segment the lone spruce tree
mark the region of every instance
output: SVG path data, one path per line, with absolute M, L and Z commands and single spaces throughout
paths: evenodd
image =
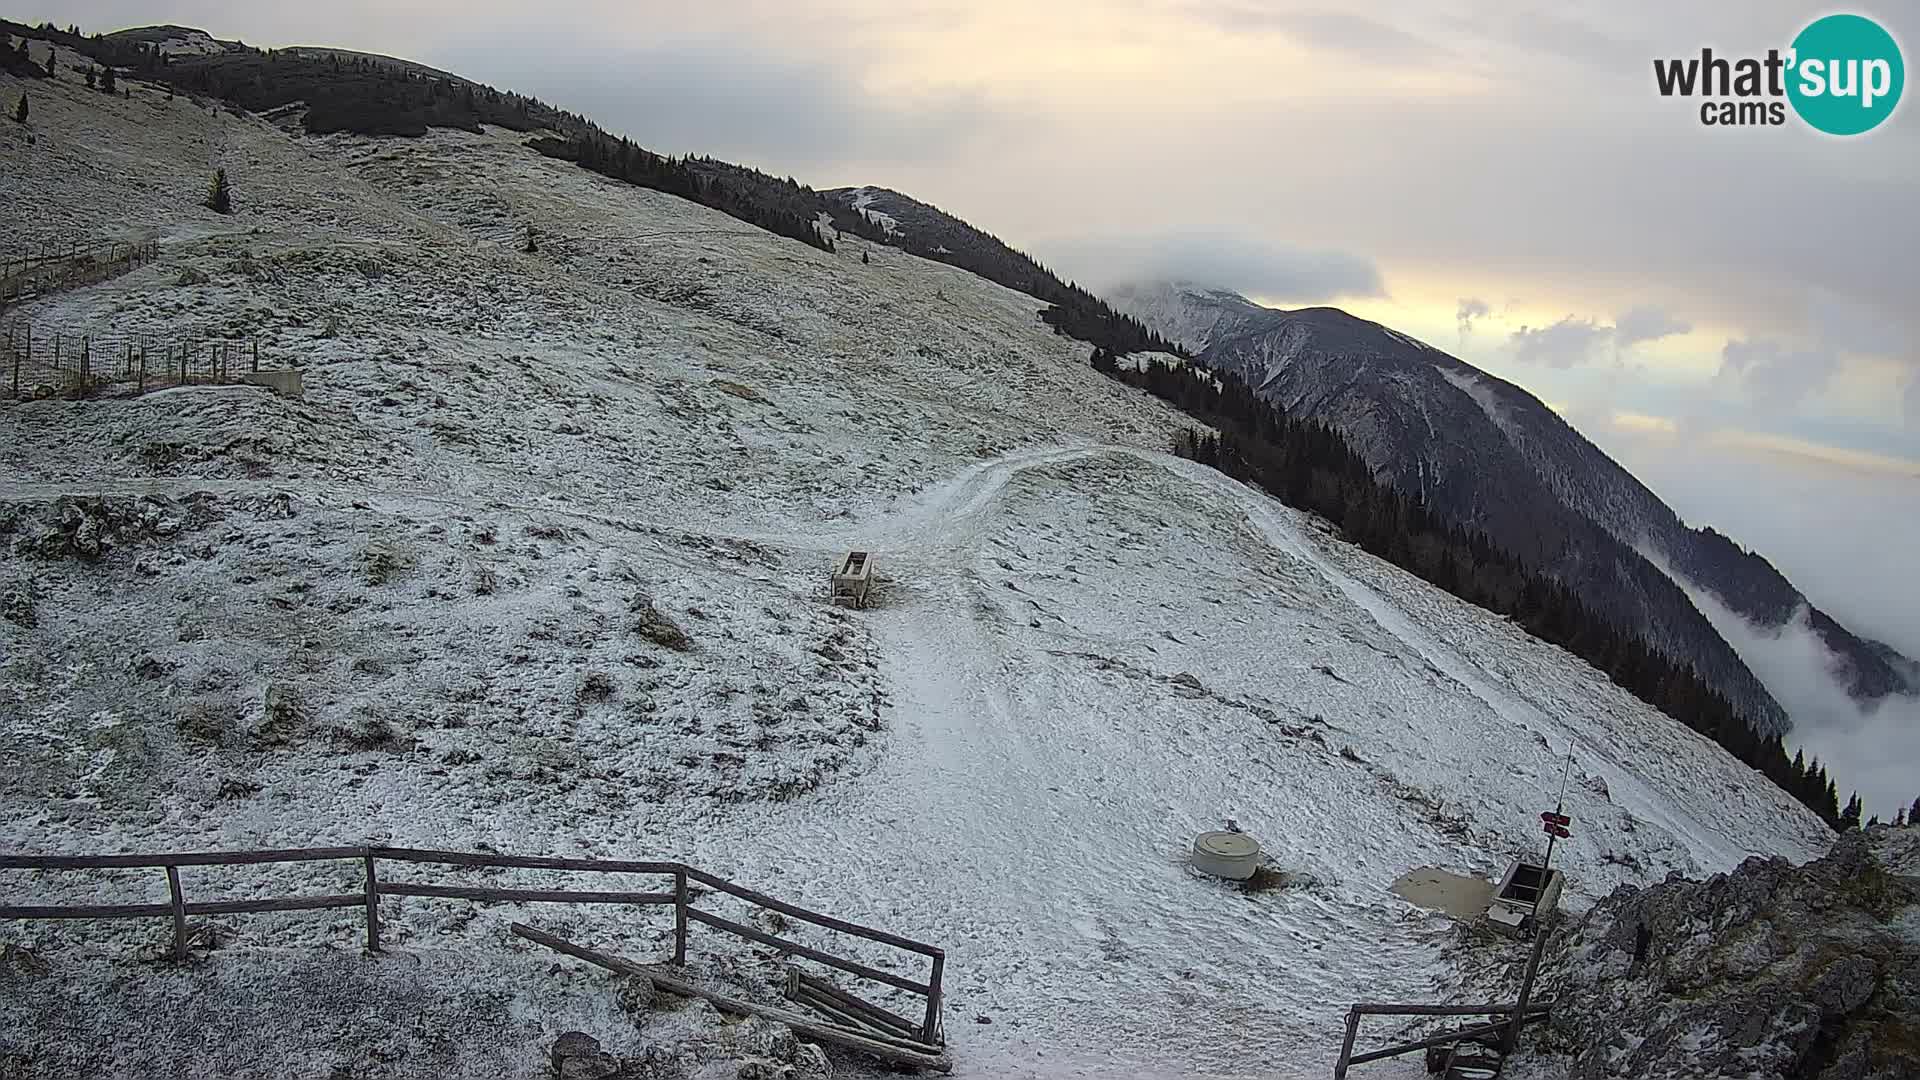
M 27 96 L 23 93 L 18 102 L 13 114 L 15 121 L 22 124 L 28 123 L 30 109 Z
M 103 92 L 109 94 L 117 93 L 116 75 L 113 66 L 107 66 L 102 69 L 99 82 L 99 89 Z
M 231 196 L 226 171 L 218 168 L 215 173 L 209 193 L 204 205 L 219 214 L 230 214 L 232 210 Z

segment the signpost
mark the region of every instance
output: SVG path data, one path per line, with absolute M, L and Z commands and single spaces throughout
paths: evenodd
M 1513 1019 L 1504 1035 L 1501 1051 L 1503 1058 L 1512 1053 L 1516 1045 L 1546 941 L 1545 927 L 1542 921 L 1545 913 L 1536 906 L 1532 919 L 1533 949 L 1524 976 Z M 1543 889 L 1551 872 L 1551 858 L 1555 842 L 1561 838 L 1570 838 L 1571 817 L 1564 814 L 1564 798 L 1565 782 L 1563 776 L 1563 786 L 1560 800 L 1553 811 L 1542 812 L 1543 831 L 1550 837 L 1542 867 L 1542 885 Z M 1569 766 L 1572 758 L 1569 750 Z

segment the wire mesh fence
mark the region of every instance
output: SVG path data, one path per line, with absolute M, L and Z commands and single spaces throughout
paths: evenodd
M 8 400 L 35 400 L 53 397 L 83 397 L 101 394 L 136 394 L 179 385 L 238 382 L 245 373 L 276 369 L 270 358 L 263 359 L 257 339 L 203 339 L 142 332 L 102 333 L 39 325 L 23 319 L 0 321 L 0 392 Z
M 49 246 L 0 257 L 0 304 L 42 292 L 103 280 L 151 260 L 158 256 L 158 243 L 148 242 L 112 242 L 96 245 Z

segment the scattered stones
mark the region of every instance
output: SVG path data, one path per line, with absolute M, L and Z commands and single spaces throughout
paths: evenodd
M 554 1074 L 564 1080 L 604 1080 L 620 1072 L 620 1062 L 602 1050 L 597 1039 L 585 1033 L 576 1031 L 562 1034 L 553 1045 L 550 1055 Z
M 145 653 L 129 662 L 128 667 L 129 672 L 140 679 L 151 681 L 172 673 L 179 667 L 177 663 L 162 660 L 149 653 Z
M 262 784 L 230 777 L 223 780 L 218 791 L 218 798 L 225 800 L 236 800 L 246 798 L 259 793 L 262 789 Z
M 398 750 L 403 742 L 402 737 L 385 715 L 369 707 L 362 706 L 355 709 L 352 721 L 347 725 L 334 728 L 333 735 L 336 741 L 353 751 Z
M 198 515 L 203 523 L 213 517 L 203 500 L 184 509 L 171 500 L 160 496 L 65 496 L 50 504 L 24 504 L 14 507 L 9 516 L 17 554 L 50 559 L 73 558 L 96 561 L 115 548 L 176 536 Z
M 208 695 L 190 699 L 181 705 L 175 715 L 175 729 L 187 741 L 217 746 L 224 745 L 239 728 L 240 712 L 231 699 L 223 695 Z
M 657 1000 L 657 992 L 651 980 L 634 976 L 623 979 L 617 992 L 617 999 L 621 1009 L 636 1019 L 652 1010 Z
M 615 686 L 610 675 L 602 671 L 589 672 L 583 681 L 576 695 L 578 701 L 585 703 L 604 702 L 611 699 L 615 693 Z
M 31 583 L 23 581 L 9 583 L 0 593 L 0 617 L 24 628 L 34 628 L 37 624 L 36 597 Z
M 288 745 L 296 739 L 306 725 L 308 712 L 304 697 L 297 688 L 279 683 L 269 683 L 263 697 L 261 720 L 253 734 L 255 745 L 262 747 L 275 747 Z
M 645 639 L 663 647 L 677 651 L 686 651 L 692 648 L 692 641 L 683 629 L 671 618 L 656 608 L 651 599 L 642 594 L 636 594 L 629 605 L 634 617 L 632 630 Z
M 413 565 L 412 558 L 399 549 L 382 541 L 373 541 L 361 552 L 359 560 L 363 579 L 370 586 L 382 586 L 396 579 Z

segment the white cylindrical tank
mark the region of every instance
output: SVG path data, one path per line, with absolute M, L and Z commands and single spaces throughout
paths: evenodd
M 1242 833 L 1227 831 L 1214 831 L 1201 834 L 1195 839 L 1192 851 L 1192 863 L 1195 868 L 1207 874 L 1233 880 L 1245 880 L 1252 877 L 1260 861 L 1260 847 L 1254 839 Z

